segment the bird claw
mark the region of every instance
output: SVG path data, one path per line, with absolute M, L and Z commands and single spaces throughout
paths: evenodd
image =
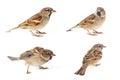
M 95 34 L 89 33 L 88 34 L 88 35 L 95 36 L 97 36 L 97 34 L 93 33 Z
M 34 36 L 39 37 L 43 37 L 43 35 L 38 34 L 40 35 L 36 34 L 31 34 Z
M 100 66 L 100 64 L 95 64 L 95 66 Z
M 98 34 L 103 34 L 103 32 L 92 32 Z
M 93 33 L 98 34 L 103 34 L 103 32 L 93 31 Z
M 97 66 L 95 67 L 100 66 L 100 63 L 96 64 L 93 64 L 93 66 Z
M 103 32 L 97 32 L 97 34 L 103 34 Z
M 30 74 L 32 72 L 27 71 L 26 74 Z
M 42 32 L 38 31 L 35 33 L 40 34 L 48 34 L 46 32 Z
M 48 67 L 43 67 L 39 66 L 39 69 L 48 69 Z

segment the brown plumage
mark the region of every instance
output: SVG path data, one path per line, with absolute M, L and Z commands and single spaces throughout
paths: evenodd
M 35 66 L 37 66 L 41 69 L 47 69 L 47 67 L 42 67 L 42 65 L 46 63 L 50 60 L 51 60 L 53 56 L 55 56 L 55 54 L 53 54 L 53 52 L 51 50 L 42 48 L 43 47 L 35 47 L 35 48 L 28 50 L 23 53 L 18 57 L 16 57 L 8 56 L 9 59 L 13 61 L 18 60 L 24 60 L 27 65 L 28 65 L 27 72 L 26 71 L 27 74 L 31 72 L 29 72 L 29 67 L 30 65 Z
M 84 57 L 83 60 L 81 68 L 77 71 L 76 70 L 75 74 L 80 75 L 84 75 L 88 66 L 91 65 L 97 66 L 101 64 L 97 64 L 97 63 L 102 57 L 102 49 L 106 47 L 107 46 L 105 46 L 102 44 L 95 44 L 87 53 Z
M 19 29 L 29 29 L 29 30 L 32 34 L 33 35 L 39 37 L 41 33 L 42 34 L 45 34 L 45 32 L 40 32 L 39 29 L 43 29 L 41 28 L 45 27 L 49 20 L 52 13 L 55 12 L 56 12 L 56 11 L 49 7 L 46 7 L 44 8 L 39 12 L 28 19 L 24 21 L 24 22 L 20 24 L 16 27 L 9 30 L 6 32 L 11 32 L 12 30 Z
M 99 32 L 95 30 L 102 26 L 103 22 L 104 22 L 106 17 L 106 13 L 104 9 L 105 8 L 99 7 L 97 7 L 96 12 L 90 15 L 84 19 L 76 25 L 73 27 L 67 30 L 68 31 L 70 31 L 75 28 L 82 28 L 86 30 L 87 30 L 89 35 L 96 36 L 97 34 L 101 34 L 103 32 Z M 89 31 L 92 30 L 92 33 Z

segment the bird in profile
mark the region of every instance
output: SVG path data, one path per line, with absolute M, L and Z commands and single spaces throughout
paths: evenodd
M 33 36 L 37 36 L 38 37 L 42 35 L 40 34 L 46 34 L 46 32 L 40 32 L 39 30 L 45 27 L 46 25 L 49 21 L 52 13 L 57 11 L 53 10 L 54 9 L 50 7 L 46 7 L 44 8 L 39 12 L 31 17 L 20 24 L 16 27 L 9 30 L 6 32 L 11 32 L 12 30 L 19 29 L 27 29 L 31 32 Z
M 13 61 L 20 60 L 24 60 L 26 65 L 27 65 L 27 72 L 25 73 L 29 74 L 30 73 L 29 68 L 29 66 L 33 65 L 31 66 L 37 66 L 41 69 L 47 69 L 47 67 L 42 67 L 42 65 L 46 63 L 50 60 L 51 60 L 54 55 L 55 57 L 55 55 L 51 50 L 42 48 L 43 47 L 35 47 L 35 48 L 28 50 L 23 53 L 18 57 L 16 57 L 8 56 L 9 59 Z
M 106 13 L 104 9 L 105 8 L 99 7 L 98 6 L 95 12 L 84 19 L 76 25 L 73 27 L 67 30 L 68 31 L 70 31 L 75 28 L 82 28 L 86 30 L 87 30 L 89 35 L 96 36 L 98 34 L 102 34 L 102 32 L 99 32 L 95 30 L 99 28 L 100 28 L 104 22 L 106 17 Z M 92 32 L 91 33 L 91 31 L 92 31 Z

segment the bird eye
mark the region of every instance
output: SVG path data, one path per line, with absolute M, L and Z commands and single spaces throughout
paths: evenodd
M 48 8 L 44 9 L 47 11 L 50 11 L 50 9 Z
M 100 45 L 98 45 L 98 47 L 103 47 Z

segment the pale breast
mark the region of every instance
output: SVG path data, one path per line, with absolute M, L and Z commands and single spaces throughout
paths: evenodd
M 81 25 L 81 27 L 87 30 L 90 30 L 97 29 L 102 26 L 103 23 L 105 19 L 106 18 L 96 17 L 95 16 L 94 21 L 95 22 L 84 25 Z
M 96 16 L 96 21 L 94 25 L 93 29 L 97 29 L 101 27 L 105 20 L 105 18 L 97 17 Z
M 40 29 L 44 28 L 47 24 L 49 20 L 49 18 L 47 17 L 43 17 L 40 24 L 39 23 L 37 27 L 36 28 L 36 29 Z
M 27 62 L 25 63 L 33 66 L 40 66 L 46 63 L 45 61 L 38 56 L 33 56 L 35 57 L 32 57 L 28 59 L 24 60 Z

